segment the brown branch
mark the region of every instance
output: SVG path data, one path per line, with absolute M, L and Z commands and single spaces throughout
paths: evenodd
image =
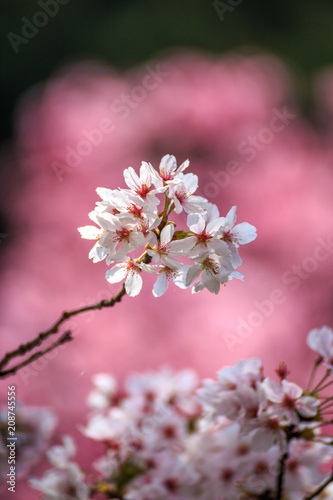
M 22 362 L 7 370 L 0 371 L 0 377 L 6 377 L 15 374 L 18 370 L 31 363 L 38 359 L 47 353 L 59 346 L 73 340 L 72 336 L 71 331 L 66 331 L 59 339 L 44 350 L 38 351 Z
M 277 479 L 276 496 L 276 500 L 281 500 L 282 498 L 283 490 L 283 486 L 285 470 L 285 463 L 288 458 L 289 454 L 290 453 L 286 452 L 281 456 L 281 458 L 279 462 L 279 473 Z
M 306 500 L 311 500 L 322 493 L 326 487 L 327 486 L 331 483 L 333 482 L 333 471 L 332 474 L 320 485 L 318 487 L 315 491 L 303 499 Z
M 12 369 L 3 370 L 11 360 L 21 356 L 31 351 L 36 347 L 40 346 L 44 341 L 52 335 L 58 333 L 59 327 L 70 318 L 82 313 L 93 310 L 100 310 L 109 307 L 113 307 L 116 303 L 121 301 L 122 298 L 126 293 L 125 287 L 123 286 L 119 293 L 114 297 L 109 300 L 101 300 L 99 303 L 69 311 L 65 311 L 61 316 L 54 324 L 54 325 L 44 332 L 41 333 L 33 340 L 21 345 L 16 349 L 7 353 L 0 362 L 0 378 L 13 374 L 21 368 L 34 361 L 56 347 L 69 341 L 72 340 L 71 332 L 67 331 L 59 340 L 44 350 L 36 353 L 31 356 L 24 361 L 16 365 Z
M 332 481 L 333 483 L 333 471 L 332 474 L 311 494 L 304 498 L 304 500 L 312 500 L 321 493 L 323 492 L 327 485 L 328 486 Z

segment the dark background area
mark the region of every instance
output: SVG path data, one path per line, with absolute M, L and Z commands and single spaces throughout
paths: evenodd
M 164 1 L 138 0 L 69 0 L 67 4 L 59 6 L 59 11 L 53 18 L 49 17 L 47 24 L 26 44 L 20 44 L 16 54 L 8 38 L 10 32 L 22 36 L 23 16 L 31 20 L 35 13 L 42 10 L 37 0 L 2 0 L 1 29 L 2 74 L 1 85 L 2 110 L 1 117 L 1 140 L 12 137 L 12 116 L 15 103 L 22 92 L 38 81 L 48 78 L 59 65 L 72 60 L 91 58 L 101 60 L 119 68 L 127 68 L 140 63 L 163 51 L 179 48 L 199 49 L 219 54 L 232 50 L 263 50 L 281 57 L 295 72 L 305 77 L 304 99 L 306 104 L 306 89 L 313 75 L 321 68 L 330 64 L 333 59 L 333 2 L 329 0 L 270 0 L 242 1 L 230 11 L 223 12 L 222 2 L 216 8 L 211 0 L 168 0 Z

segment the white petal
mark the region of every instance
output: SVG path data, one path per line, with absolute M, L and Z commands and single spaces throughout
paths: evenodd
M 146 184 L 147 186 L 151 186 L 152 182 L 151 175 L 151 171 L 148 163 L 143 161 L 140 168 L 140 181 L 142 184 Z
M 206 216 L 207 220 L 207 223 L 209 223 L 214 220 L 218 219 L 220 217 L 218 207 L 214 204 L 212 204 L 210 203 L 207 208 L 207 212 Z
M 233 278 L 239 279 L 243 281 L 244 279 L 244 275 L 241 273 L 237 271 L 232 271 L 234 272 L 230 273 L 229 278 L 231 280 Z
M 94 226 L 89 226 L 79 227 L 78 230 L 80 233 L 82 238 L 91 240 L 95 240 L 99 238 L 103 233 L 103 230 Z
M 188 268 L 192 266 L 185 266 L 185 265 L 176 271 L 178 272 L 176 273 L 172 276 L 172 280 L 174 284 L 178 286 L 179 288 L 184 289 L 188 288 L 188 286 L 186 284 L 186 280 L 188 269 Z
M 150 224 L 149 229 L 152 230 L 158 227 L 162 220 L 162 217 L 158 218 L 157 218 Z
M 202 279 L 201 277 L 202 282 L 204 285 L 211 293 L 218 294 L 220 290 L 220 284 L 219 282 L 208 270 L 204 269 L 202 273 Z
M 194 266 L 190 266 L 187 272 L 186 277 L 186 282 L 185 280 L 186 286 L 190 286 L 199 276 L 201 272 L 202 268 L 202 266 L 200 265 L 192 265 Z
M 124 170 L 124 176 L 125 182 L 130 189 L 137 189 L 141 184 L 140 178 L 138 176 L 132 167 L 130 167 Z
M 233 227 L 236 221 L 236 211 L 237 207 L 235 206 L 233 206 L 228 213 L 226 217 L 226 219 L 228 223 L 229 229 Z
M 193 213 L 189 214 L 187 220 L 187 224 L 190 230 L 196 234 L 201 234 L 203 231 L 205 227 L 206 222 L 202 214 L 194 213 L 196 214 Z
M 297 399 L 301 397 L 303 392 L 302 388 L 296 384 L 291 382 L 286 381 L 288 380 L 283 380 L 282 382 L 282 386 L 283 390 L 288 397 L 292 399 Z
M 236 238 L 238 244 L 246 244 L 251 242 L 256 239 L 257 235 L 255 226 L 252 225 L 246 222 L 245 222 L 235 226 L 232 231 L 232 235 Z
M 224 226 L 225 222 L 225 218 L 221 217 L 218 218 L 213 220 L 211 220 L 207 225 L 207 232 L 210 234 L 215 235 L 213 236 L 218 235 L 222 237 L 223 235 Z
M 175 171 L 177 167 L 176 158 L 172 155 L 165 155 L 161 160 L 160 164 L 159 169 L 162 175 L 163 176 L 167 177 L 168 175 L 172 175 L 174 171 Z
M 118 219 L 113 215 L 109 213 L 105 212 L 101 214 L 96 215 L 96 218 L 99 225 L 106 231 L 113 231 L 116 229 L 120 229 L 120 225 Z
M 127 294 L 131 297 L 133 297 L 139 294 L 142 288 L 142 279 L 139 273 L 137 272 L 130 272 L 127 277 L 125 283 L 125 287 Z
M 177 269 L 179 268 L 181 263 L 175 259 L 167 255 L 162 254 L 160 257 L 160 259 L 163 265 L 172 269 Z
M 263 453 L 268 452 L 269 449 L 275 444 L 277 440 L 276 435 L 272 430 L 265 428 L 267 427 L 257 428 L 252 438 L 251 443 L 255 451 Z
M 126 277 L 127 273 L 127 268 L 128 267 L 123 264 L 117 264 L 112 268 L 107 271 L 105 276 L 108 282 L 113 283 L 117 283 L 121 281 Z
M 175 174 L 176 175 L 177 175 L 182 172 L 187 168 L 188 168 L 190 162 L 188 161 L 190 160 L 186 160 L 176 169 Z
M 159 297 L 163 295 L 167 289 L 169 284 L 167 277 L 165 272 L 161 272 L 159 276 L 154 285 L 153 290 L 153 294 L 155 297 Z
M 179 214 L 182 212 L 183 208 L 181 204 L 176 196 L 173 196 L 173 200 L 175 205 L 175 211 L 178 215 Z
M 96 263 L 101 261 L 106 257 L 108 253 L 105 248 L 101 246 L 99 242 L 96 242 L 96 243 L 89 253 L 89 259 L 93 259 L 93 262 Z
M 198 176 L 194 174 L 190 173 L 191 174 L 185 174 L 183 180 L 184 185 L 185 183 L 186 188 L 186 192 L 190 193 L 188 194 L 193 194 L 196 190 L 198 186 Z
M 117 382 L 115 378 L 109 374 L 105 373 L 99 373 L 94 375 L 93 374 L 92 380 L 95 386 L 101 391 L 106 394 L 112 394 L 116 392 L 118 386 Z
M 154 250 L 150 249 L 148 249 L 147 252 L 149 256 L 151 256 L 154 262 L 157 263 L 160 261 L 160 256 L 158 252 Z
M 170 242 L 170 249 L 169 254 L 172 255 L 177 255 L 186 254 L 194 247 L 197 240 L 196 237 L 192 236 L 194 237 L 189 237 L 179 240 L 177 240 Z
M 207 200 L 204 198 L 199 196 L 195 196 L 191 195 L 183 201 L 183 206 L 184 210 L 188 213 L 195 212 L 204 212 L 206 208 L 207 204 Z
M 164 245 L 170 242 L 172 239 L 174 232 L 175 228 L 174 224 L 167 224 L 163 229 L 161 232 L 160 237 L 160 241 L 162 245 Z
M 114 198 L 113 193 L 114 191 L 110 189 L 104 188 L 97 188 L 96 191 L 97 193 L 103 201 L 107 201 L 111 203 L 113 202 Z
M 138 231 L 138 232 L 133 231 L 133 232 L 130 233 L 129 238 L 130 243 L 137 249 L 141 248 L 140 247 L 144 246 L 145 242 L 144 236 L 143 233 Z
M 282 389 L 277 383 L 273 381 L 268 378 L 267 378 L 262 382 L 261 386 L 264 390 L 264 392 L 269 401 L 277 403 L 281 403 L 283 400 L 284 396 L 282 390 Z

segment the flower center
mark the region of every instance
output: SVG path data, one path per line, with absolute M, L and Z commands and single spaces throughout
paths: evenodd
M 212 274 L 217 275 L 219 270 L 219 265 L 212 259 L 208 257 L 206 257 L 206 258 L 203 262 L 202 260 L 203 267 L 209 270 Z
M 201 234 L 197 234 L 195 235 L 197 239 L 197 244 L 201 244 L 199 243 L 206 245 L 207 241 L 213 238 L 212 237 L 210 234 L 206 233 L 206 230 L 204 229 Z
M 141 270 L 134 262 L 131 261 L 126 264 L 127 269 L 127 273 L 130 274 L 134 274 L 142 271 Z
M 116 234 L 114 237 L 114 241 L 116 241 L 120 242 L 126 240 L 128 241 L 129 233 L 130 235 L 130 230 L 126 229 L 127 228 L 123 228 L 120 230 L 116 230 Z
M 134 191 L 142 198 L 145 198 L 147 195 L 151 190 L 151 186 L 147 186 L 146 184 L 141 184 L 141 186 Z
M 225 241 L 230 242 L 234 241 L 232 239 L 232 234 L 231 236 L 230 231 L 226 231 L 228 232 L 225 232 L 222 239 Z
M 230 468 L 226 468 L 221 471 L 221 477 L 222 481 L 226 482 L 230 482 L 233 479 L 234 475 L 234 471 Z
M 285 395 L 283 402 L 283 406 L 289 409 L 294 409 L 295 407 L 295 400 L 291 398 L 287 395 Z
M 165 182 L 171 180 L 173 180 L 173 177 L 171 173 L 166 173 L 162 170 L 164 169 L 160 169 L 160 176 L 163 180 Z
M 176 191 L 175 195 L 176 197 L 180 203 L 181 204 L 186 200 L 188 196 L 186 192 L 183 189 L 179 191 Z
M 132 214 L 134 217 L 138 218 L 143 219 L 142 213 L 143 207 L 139 207 L 133 203 L 127 208 L 128 212 Z

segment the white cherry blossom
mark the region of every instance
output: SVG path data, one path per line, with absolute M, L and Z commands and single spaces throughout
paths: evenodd
M 255 240 L 257 236 L 256 232 L 256 228 L 252 225 L 246 222 L 239 224 L 235 225 L 236 219 L 236 206 L 233 206 L 228 213 L 224 219 L 224 229 L 222 237 L 224 241 L 228 244 L 231 254 L 232 262 L 235 268 L 239 266 L 242 262 L 237 250 L 239 246 L 249 243 Z
M 219 212 L 217 206 L 212 204 L 209 204 L 205 213 L 193 213 L 188 215 L 187 224 L 193 235 L 187 238 L 189 242 L 192 242 L 193 247 L 189 254 L 191 258 L 210 253 L 224 254 L 228 254 L 228 245 L 222 240 L 224 224 L 225 219 L 219 216 Z
M 175 210 L 177 214 L 181 213 L 184 209 L 188 213 L 195 213 L 202 212 L 206 209 L 208 202 L 206 199 L 200 196 L 195 196 L 193 193 L 197 190 L 198 186 L 198 177 L 193 174 L 185 174 L 180 178 L 180 182 L 175 185 L 171 186 L 169 190 L 167 195 L 173 200 L 175 206 Z
M 101 199 L 89 216 L 96 226 L 91 225 L 78 228 L 82 238 L 96 240 L 95 244 L 89 253 L 89 257 L 95 263 L 105 260 L 107 265 L 114 266 L 106 272 L 106 279 L 111 283 L 116 283 L 125 279 L 125 289 L 132 298 L 139 293 L 142 287 L 142 272 L 157 273 L 159 277 L 153 288 L 153 295 L 160 298 L 167 290 L 170 280 L 183 290 L 192 285 L 192 292 L 196 293 L 206 288 L 213 293 L 218 294 L 221 286 L 233 278 L 243 279 L 243 275 L 236 270 L 241 262 L 238 252 L 239 245 L 255 239 L 255 228 L 246 223 L 233 227 L 235 220 L 235 206 L 226 217 L 220 217 L 217 206 L 210 203 L 203 197 L 194 195 L 198 187 L 198 177 L 191 173 L 184 174 L 185 169 L 190 165 L 188 159 L 178 167 L 175 157 L 171 155 L 164 155 L 157 172 L 150 163 L 142 162 L 138 175 L 132 167 L 125 169 L 124 176 L 127 189 L 109 189 L 101 187 L 97 188 L 97 193 Z M 175 223 L 168 220 L 173 211 L 179 214 L 184 210 L 188 215 L 188 230 L 177 230 Z M 151 259 L 157 266 L 142 265 Z M 139 257 L 130 259 L 129 255 L 137 251 Z
M 300 416 L 308 418 L 316 416 L 319 403 L 317 399 L 313 397 L 304 395 L 302 388 L 295 384 L 283 379 L 280 385 L 267 378 L 262 382 L 261 386 L 268 400 L 275 405 L 272 408 L 276 415 L 278 417 L 287 424 L 296 424 L 300 421 Z
M 314 329 L 309 332 L 307 339 L 307 343 L 309 347 L 319 354 L 322 359 L 329 369 L 333 370 L 333 330 L 326 326 L 322 326 L 324 327 Z
M 137 264 L 132 260 L 129 260 L 116 264 L 110 269 L 106 273 L 106 278 L 108 282 L 113 283 L 117 283 L 125 279 L 125 288 L 127 293 L 131 298 L 139 294 L 141 290 L 143 282 L 140 274 L 143 269 L 148 270 L 153 273 L 155 272 L 151 266 L 143 264 Z
M 178 168 L 176 158 L 172 155 L 165 155 L 161 160 L 159 167 L 159 176 L 163 182 L 168 184 L 178 178 L 181 173 L 189 166 L 189 160 L 185 160 Z
M 186 277 L 186 286 L 190 286 L 201 275 L 200 279 L 195 283 L 191 292 L 196 293 L 206 288 L 211 292 L 215 294 L 219 293 L 221 284 L 224 284 L 228 282 L 230 275 L 233 271 L 233 268 L 231 263 L 229 250 L 226 248 L 222 255 L 222 249 L 220 249 L 220 254 L 214 254 L 199 256 L 193 259 L 196 263 L 188 269 Z

